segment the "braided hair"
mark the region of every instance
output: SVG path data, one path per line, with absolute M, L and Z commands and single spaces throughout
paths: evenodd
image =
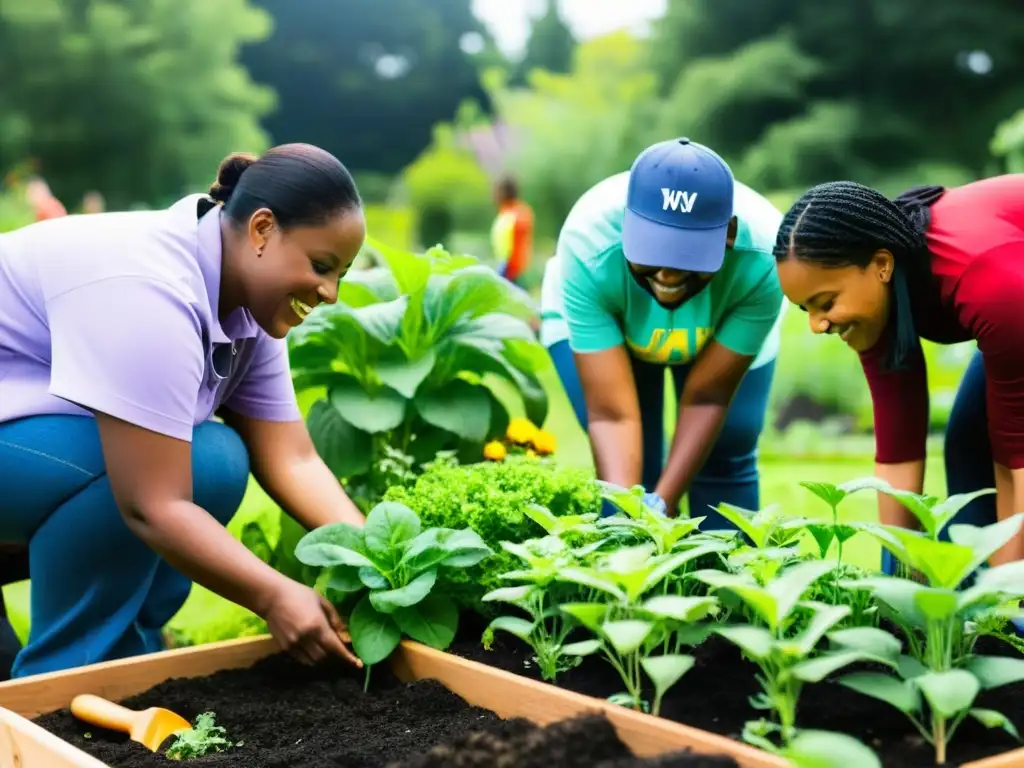
M 932 286 L 931 256 L 925 235 L 930 222 L 930 207 L 946 190 L 939 186 L 914 187 L 892 200 L 876 190 L 852 181 L 835 181 L 815 186 L 799 198 L 787 212 L 778 231 L 774 254 L 777 261 L 793 258 L 814 263 L 824 268 L 867 267 L 878 250 L 888 250 L 894 257 L 892 310 L 888 327 L 890 335 L 883 366 L 891 371 L 905 368 L 919 341 L 911 310 L 910 287 L 920 288 Z

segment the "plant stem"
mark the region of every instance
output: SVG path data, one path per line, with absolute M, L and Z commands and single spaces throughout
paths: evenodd
M 372 666 L 368 664 L 366 667 L 366 671 L 364 681 L 364 685 L 363 689 L 364 693 L 368 691 Z
M 945 718 L 933 714 L 932 718 L 936 760 L 937 765 L 944 765 L 946 761 L 946 746 L 945 723 Z

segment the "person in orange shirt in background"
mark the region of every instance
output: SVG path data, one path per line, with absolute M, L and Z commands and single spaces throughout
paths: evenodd
M 67 215 L 67 211 L 64 205 L 55 197 L 46 181 L 38 177 L 29 180 L 26 185 L 26 197 L 33 210 L 37 222 L 48 219 L 59 218 Z
M 534 213 L 529 204 L 519 198 L 518 186 L 513 178 L 505 177 L 498 181 L 494 188 L 494 198 L 498 213 L 491 230 L 492 249 L 497 262 L 497 271 L 509 281 L 522 287 L 520 282 L 529 267 L 533 247 Z

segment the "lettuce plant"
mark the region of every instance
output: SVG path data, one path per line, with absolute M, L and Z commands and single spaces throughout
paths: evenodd
M 458 608 L 448 596 L 432 591 L 440 569 L 457 569 L 474 565 L 493 552 L 476 533 L 468 529 L 430 528 L 423 531 L 419 517 L 406 506 L 392 502 L 381 502 L 369 514 L 363 528 L 344 523 L 323 526 L 306 534 L 296 547 L 296 556 L 302 563 L 324 569 L 319 583 L 330 593 L 341 593 L 345 603 L 354 605 L 348 617 L 348 626 L 355 652 L 367 666 L 367 683 L 370 667 L 386 659 L 397 646 L 403 634 L 434 648 L 444 649 L 453 641 L 458 625 Z
M 978 623 L 996 614 L 1004 603 L 1024 598 L 1024 561 L 978 570 L 996 551 L 1021 532 L 1022 514 L 988 526 L 950 525 L 950 542 L 936 540 L 938 532 L 951 517 L 962 497 L 953 502 L 916 504 L 926 532 L 909 531 L 895 526 L 878 526 L 871 531 L 909 569 L 921 575 L 925 582 L 882 575 L 843 584 L 847 588 L 871 591 L 906 636 L 908 653 L 900 658 L 896 677 L 869 671 L 846 676 L 840 682 L 848 687 L 884 701 L 904 713 L 935 750 L 936 764 L 945 764 L 947 746 L 962 721 L 969 716 L 988 727 L 1000 727 L 1016 737 L 1016 729 L 1002 713 L 972 706 L 981 691 L 1024 680 L 1024 659 L 984 656 L 973 653 Z M 958 588 L 976 571 L 977 579 L 966 589 Z
M 812 584 L 830 572 L 836 565 L 826 561 L 808 561 L 791 566 L 766 585 L 761 585 L 749 574 L 724 573 L 717 571 L 699 571 L 694 576 L 720 591 L 725 590 L 735 594 L 756 614 L 764 626 L 738 624 L 718 627 L 714 631 L 739 647 L 760 669 L 759 681 L 763 691 L 750 702 L 754 708 L 774 713 L 779 722 L 773 723 L 764 720 L 748 722 L 744 730 L 744 739 L 771 752 L 779 749 L 769 737 L 776 732 L 783 746 L 789 744 L 798 733 L 796 724 L 799 698 L 804 684 L 818 682 L 843 667 L 858 661 L 871 661 L 894 666 L 900 649 L 899 641 L 882 630 L 867 627 L 835 630 L 839 622 L 850 613 L 849 606 L 834 606 L 801 600 Z M 819 652 L 818 643 L 827 635 L 835 648 L 826 652 Z M 798 624 L 802 628 L 795 636 L 791 629 Z M 802 614 L 810 618 L 799 622 Z

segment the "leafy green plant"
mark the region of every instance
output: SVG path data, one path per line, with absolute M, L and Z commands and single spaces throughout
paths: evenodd
M 184 731 L 177 735 L 165 753 L 168 758 L 175 760 L 189 760 L 205 756 L 212 753 L 217 753 L 236 746 L 242 746 L 243 742 L 234 743 L 226 738 L 226 729 L 215 724 L 215 714 L 211 712 L 204 712 L 197 716 L 192 729 Z
M 502 542 L 502 548 L 520 559 L 525 567 L 502 574 L 502 578 L 526 583 L 508 587 L 502 587 L 489 592 L 482 598 L 486 602 L 503 602 L 519 608 L 527 617 L 503 615 L 493 619 L 484 632 L 482 642 L 485 648 L 490 649 L 496 631 L 508 632 L 531 646 L 543 678 L 553 682 L 559 674 L 579 664 L 579 658 L 563 653 L 566 639 L 576 625 L 572 617 L 560 611 L 560 605 L 578 596 L 579 588 L 576 584 L 559 583 L 558 576 L 561 570 L 578 563 L 578 558 L 558 535 L 549 536 L 520 543 Z
M 658 554 L 665 554 L 671 551 L 688 536 L 698 530 L 705 517 L 669 517 L 648 506 L 644 501 L 645 489 L 640 485 L 627 489 L 605 481 L 599 481 L 602 497 L 623 513 L 603 518 L 599 523 L 600 528 L 622 535 L 652 542 Z M 729 548 L 723 544 L 722 549 Z
M 849 607 L 828 605 L 801 600 L 812 585 L 836 566 L 828 561 L 808 561 L 791 566 L 766 585 L 761 585 L 749 574 L 725 573 L 711 570 L 699 571 L 694 576 L 718 590 L 729 590 L 750 607 L 764 626 L 737 624 L 718 627 L 713 630 L 734 644 L 759 667 L 762 692 L 751 700 L 753 708 L 773 713 L 778 723 L 762 720 L 748 722 L 744 730 L 744 739 L 769 751 L 779 751 L 779 747 L 770 737 L 777 734 L 782 746 L 789 745 L 797 734 L 797 714 L 800 695 L 804 684 L 818 682 L 839 669 L 852 663 L 866 660 L 894 666 L 900 649 L 899 641 L 882 630 L 864 627 L 833 631 L 839 622 L 849 614 Z M 819 652 L 818 644 L 826 634 L 835 648 L 825 652 Z
M 979 627 L 994 618 L 1005 625 L 1007 618 L 1000 610 L 1007 601 L 1017 601 L 1024 597 L 1024 561 L 978 570 L 992 555 L 1020 533 L 1024 514 L 986 526 L 949 525 L 950 542 L 936 540 L 938 533 L 964 502 L 964 495 L 942 501 L 905 497 L 925 527 L 925 533 L 885 525 L 870 529 L 883 544 L 911 570 L 922 575 L 925 584 L 909 579 L 881 575 L 842 584 L 845 588 L 868 590 L 884 605 L 889 616 L 906 637 L 908 653 L 900 657 L 896 677 L 872 672 L 855 673 L 840 679 L 841 684 L 890 704 L 905 714 L 921 734 L 935 749 L 936 764 L 945 764 L 948 743 L 968 715 L 989 728 L 1000 727 L 1017 738 L 1016 728 L 1002 713 L 972 706 L 981 691 L 1024 680 L 1024 659 L 976 655 L 973 651 Z M 979 573 L 973 585 L 965 589 L 958 588 L 975 572 Z
M 340 593 L 343 603 L 353 605 L 347 620 L 354 650 L 367 666 L 367 685 L 371 666 L 385 660 L 397 646 L 403 634 L 434 648 L 445 649 L 455 636 L 458 624 L 458 607 L 444 593 L 432 592 L 440 569 L 466 568 L 477 563 L 493 552 L 474 532 L 468 529 L 430 528 L 423 531 L 420 519 L 408 507 L 394 502 L 381 502 L 371 511 L 363 528 L 344 523 L 323 526 L 305 535 L 296 548 L 296 557 L 304 564 L 324 568 L 320 582 L 328 594 Z
M 620 675 L 626 688 L 625 693 L 613 696 L 611 700 L 644 709 L 641 671 L 645 672 L 655 685 L 653 713 L 657 714 L 663 696 L 692 666 L 694 658 L 680 652 L 683 645 L 699 644 L 707 636 L 707 625 L 702 632 L 694 624 L 717 611 L 717 600 L 712 597 L 688 597 L 668 592 L 673 574 L 700 557 L 713 551 L 711 546 L 657 555 L 653 544 L 643 544 L 595 554 L 595 563 L 564 567 L 557 573 L 560 580 L 579 585 L 585 590 L 585 602 L 561 604 L 562 609 L 597 637 L 564 646 L 562 654 L 584 656 L 600 652 Z M 660 647 L 661 655 L 651 656 Z
M 536 312 L 523 294 L 471 257 L 452 256 L 438 247 L 420 255 L 373 244 L 389 266 L 351 272 L 341 285 L 337 304 L 320 306 L 289 337 L 291 365 L 297 392 L 315 391 L 321 395 L 311 406 L 307 420 L 317 450 L 337 476 L 349 484 L 381 489 L 371 476 L 387 446 L 411 457 L 414 467 L 432 460 L 439 451 L 456 450 L 464 460 L 480 461 L 485 442 L 505 432 L 509 419 L 507 396 L 519 397 L 529 419 L 541 425 L 547 414 L 547 396 L 536 375 L 551 363 L 526 320 Z

